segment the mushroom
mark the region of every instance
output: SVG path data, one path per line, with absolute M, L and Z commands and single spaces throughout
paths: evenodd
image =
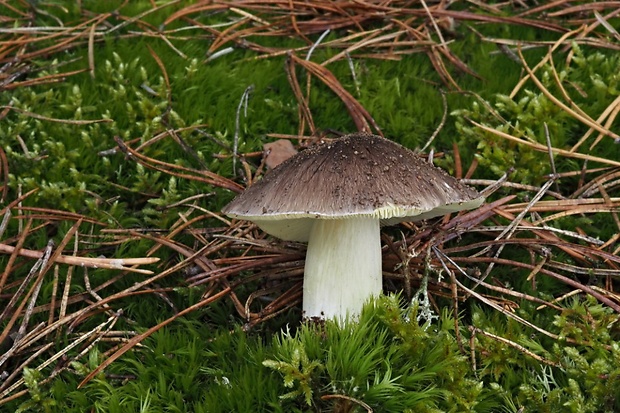
M 425 161 L 411 151 L 387 139 L 366 133 L 356 133 L 309 148 L 286 160 L 240 194 L 221 210 L 228 216 L 254 222 L 267 233 L 281 239 L 308 243 L 303 286 L 303 311 L 306 318 L 331 318 L 342 321 L 356 317 L 369 297 L 380 295 L 382 289 L 382 277 L 380 225 L 389 225 L 404 221 L 422 220 L 454 212 L 478 207 L 485 200 L 477 191 L 461 183 L 441 169 Z

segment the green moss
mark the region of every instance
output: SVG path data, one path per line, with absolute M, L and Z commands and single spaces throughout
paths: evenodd
M 561 314 L 546 312 L 547 324 L 543 318 L 536 320 L 561 339 L 553 340 L 497 313 L 490 314 L 475 308 L 471 323 L 488 334 L 476 334 L 470 341 L 464 328 L 461 332 L 464 345 L 475 344 L 465 353 L 460 352 L 456 337 L 454 321 L 445 311 L 436 323 L 417 324 L 415 306 L 403 311 L 397 297 L 383 297 L 373 305 L 365 307 L 359 322 L 341 326 L 331 322 L 321 325 L 304 325 L 294 331 L 286 330 L 273 336 L 250 334 L 234 328 L 232 332 L 221 319 L 214 325 L 204 319 L 211 310 L 183 319 L 157 332 L 80 390 L 75 388 L 80 379 L 102 361 L 95 346 L 86 364 L 73 363 L 75 373 L 65 372 L 50 384 L 40 386 L 41 376 L 29 375 L 32 400 L 10 403 L 7 408 L 20 405 L 27 411 L 36 411 L 52 401 L 53 411 L 78 412 L 89 410 L 112 412 L 143 411 L 146 405 L 152 412 L 175 411 L 213 412 L 244 411 L 363 411 L 362 403 L 379 412 L 516 412 L 520 409 L 544 412 L 564 411 L 611 412 L 620 408 L 620 348 L 617 343 L 619 333 L 614 312 L 590 300 L 572 300 Z M 500 336 L 557 365 L 545 365 L 517 348 L 495 339 L 489 334 Z M 477 359 L 477 370 L 472 368 L 470 354 Z
M 231 302 L 220 302 L 163 329 L 79 391 L 77 382 L 103 360 L 104 345 L 96 345 L 82 364 L 76 363 L 48 386 L 41 384 L 44 375 L 25 369 L 30 398 L 1 407 L 26 411 L 109 412 L 146 411 L 297 411 L 346 409 L 364 411 L 354 400 L 371 405 L 374 411 L 572 411 L 619 411 L 617 326 L 612 312 L 589 301 L 574 301 L 561 313 L 537 309 L 532 303 L 521 303 L 516 314 L 561 336 L 555 341 L 501 315 L 464 303 L 463 321 L 506 338 L 559 365 L 548 368 L 513 347 L 479 334 L 474 337 L 477 370 L 471 365 L 468 331 L 462 330 L 466 353 L 459 351 L 453 319 L 445 313 L 436 324 L 418 325 L 413 309 L 403 313 L 394 299 L 384 299 L 376 310 L 364 312 L 362 323 L 339 328 L 329 322 L 321 331 L 308 327 L 273 336 L 285 322 L 298 323 L 296 311 L 250 333 L 239 330 Z M 166 207 L 192 195 L 211 192 L 201 205 L 216 212 L 233 194 L 142 166 L 113 150 L 116 135 L 136 148 L 166 130 L 187 128 L 177 133 L 191 151 L 167 137 L 145 147 L 142 153 L 156 160 L 232 176 L 232 159 L 213 156 L 230 154 L 236 127 L 236 113 L 243 93 L 252 85 L 247 107 L 240 118 L 240 153 L 260 150 L 269 133 L 297 134 L 298 106 L 286 76 L 285 57 L 257 60 L 252 52 L 236 48 L 231 54 L 204 62 L 210 42 L 197 31 L 185 32 L 192 39 L 171 41 L 188 58 L 183 58 L 160 38 L 122 37 L 135 27 L 128 25 L 109 35 L 94 48 L 95 73 L 70 76 L 60 83 L 0 91 L 0 98 L 14 107 L 0 122 L 0 143 L 9 160 L 11 199 L 21 190 L 40 189 L 25 205 L 76 211 L 113 227 L 168 229 L 178 218 L 179 209 Z M 449 69 L 463 90 L 473 90 L 507 121 L 504 125 L 468 93 L 447 90 L 424 53 L 412 54 L 396 62 L 352 57 L 357 85 L 346 61 L 327 66 L 372 115 L 388 137 L 413 148 L 422 146 L 439 124 L 444 110 L 441 95 L 446 93 L 449 117 L 433 146 L 449 153 L 443 165 L 451 169 L 451 143 L 457 142 L 465 165 L 476 155 L 481 159 L 477 177 L 497 176 L 516 166 L 516 181 L 538 183 L 548 171 L 547 155 L 512 145 L 472 127 L 465 118 L 543 143 L 546 122 L 553 144 L 567 150 L 584 132 L 584 127 L 556 107 L 530 83 L 514 100 L 506 97 L 521 75 L 519 65 L 479 38 L 467 25 L 459 26 L 450 47 L 481 79 Z M 572 67 L 557 67 L 574 102 L 595 118 L 618 96 L 619 57 L 576 46 Z M 309 104 L 318 128 L 350 132 L 354 126 L 345 106 L 328 87 L 313 77 Z M 174 313 L 175 309 L 155 296 L 144 295 L 114 302 L 125 311 L 116 328 L 141 330 Z M 68 25 L 82 18 L 82 11 L 111 12 L 125 3 L 123 15 L 135 15 L 153 7 L 147 1 L 84 1 L 59 8 L 44 2 L 31 2 L 33 7 L 51 7 Z M 33 60 L 30 78 L 88 67 L 86 46 L 46 59 Z M 490 36 L 548 41 L 557 35 L 508 25 L 475 25 L 475 30 Z M 160 286 L 172 288 L 167 297 L 178 309 L 197 303 L 203 290 L 184 287 L 183 274 L 161 280 Z M 578 225 L 592 234 L 610 235 L 614 227 L 601 217 L 557 220 L 558 227 Z M 141 257 L 150 246 L 144 241 L 113 247 L 92 247 L 93 254 Z M 522 270 L 510 269 L 496 276 L 503 286 L 534 294 Z M 566 292 L 565 284 L 540 276 L 536 293 L 547 299 Z M 39 248 L 56 235 L 65 233 L 71 223 L 58 223 L 55 234 L 37 233 L 27 240 L 28 247 Z M 619 146 L 606 138 L 591 153 L 616 159 Z M 157 28 L 179 3 L 146 16 L 146 21 Z M 143 280 L 139 275 L 128 275 L 101 294 L 108 294 Z M 96 285 L 111 277 L 110 271 L 90 271 L 91 282 Z M 295 39 L 260 39 L 270 46 L 299 45 Z M 49 14 L 34 12 L 37 25 L 57 25 Z M 558 171 L 577 170 L 580 164 L 564 159 L 557 163 Z M 543 82 L 557 95 L 548 67 L 539 72 Z M 526 51 L 527 60 L 535 65 L 546 50 Z M 319 62 L 338 51 L 316 49 L 313 60 Z M 49 301 L 53 285 L 46 280 L 40 298 Z M 530 259 L 523 251 L 505 251 L 503 257 Z M 71 293 L 85 290 L 80 277 L 74 277 Z M 162 70 L 148 48 L 161 59 L 170 82 L 169 91 Z M 82 124 L 46 120 L 42 118 L 105 122 Z M 94 316 L 81 327 L 93 328 L 103 320 Z M 249 295 L 251 286 L 244 286 L 235 291 L 241 297 Z M 73 336 L 63 335 L 56 348 L 67 345 Z M 221 145 L 195 129 L 199 127 L 225 144 Z M 569 344 L 568 338 L 590 341 L 588 345 Z M 200 19 L 214 22 L 223 16 L 203 15 Z M 558 253 L 553 259 L 569 263 L 571 258 Z M 16 225 L 12 222 L 5 234 L 16 236 Z M 305 72 L 298 68 L 299 82 L 305 87 Z M 14 272 L 15 279 L 29 269 L 23 267 Z M 329 39 L 345 34 L 334 30 Z M 568 189 L 576 182 L 562 180 Z M 32 321 L 46 321 L 40 313 Z M 110 17 L 112 25 L 123 21 Z M 205 220 L 205 226 L 221 223 Z M 259 164 L 250 158 L 251 169 Z
M 161 40 L 152 38 L 124 39 L 111 35 L 94 49 L 95 79 L 87 73 L 76 75 L 59 84 L 22 88 L 0 94 L 17 108 L 55 119 L 84 120 L 106 119 L 110 122 L 79 125 L 41 120 L 17 111 L 10 111 L 0 126 L 0 143 L 7 153 L 11 175 L 10 185 L 13 190 L 41 188 L 30 202 L 86 213 L 113 225 L 169 227 L 176 214 L 148 208 L 146 216 L 141 212 L 146 205 L 161 207 L 197 193 L 212 190 L 185 180 L 172 181 L 158 172 L 138 167 L 119 153 L 104 152 L 115 147 L 115 135 L 126 141 L 138 140 L 134 147 L 169 129 L 190 128 L 178 134 L 195 153 L 190 155 L 172 139 L 165 138 L 143 150 L 144 155 L 197 169 L 207 167 L 213 172 L 232 176 L 232 161 L 212 158 L 214 153 L 230 154 L 227 150 L 190 127 L 198 125 L 230 146 L 234 137 L 237 106 L 246 88 L 253 86 L 247 109 L 240 119 L 240 153 L 260 150 L 267 133 L 296 134 L 297 105 L 284 70 L 284 58 L 254 60 L 252 53 L 241 50 L 205 63 L 204 56 L 207 43 L 200 39 L 173 43 L 188 57 L 184 59 Z M 439 124 L 443 111 L 439 80 L 425 54 L 405 56 L 401 62 L 355 59 L 354 66 L 360 89 L 359 99 L 375 118 L 387 136 L 412 147 L 421 146 Z M 342 102 L 322 83 L 313 78 L 310 105 L 318 128 L 351 131 L 354 126 Z M 485 71 L 513 65 L 504 57 L 480 58 L 490 51 L 469 35 L 455 43 L 456 52 L 468 55 L 474 69 L 481 72 L 488 93 L 506 87 Z M 83 68 L 87 59 L 86 50 L 77 48 L 69 58 L 77 60 L 67 66 L 41 61 L 36 77 L 58 73 L 62 70 Z M 356 90 L 348 62 L 337 62 L 328 67 L 347 89 Z M 449 148 L 456 138 L 452 123 L 448 122 L 436 143 L 439 148 Z M 170 82 L 169 92 L 162 72 L 147 46 L 162 60 Z M 473 87 L 481 82 L 465 75 L 459 79 L 463 87 Z M 449 110 L 464 100 L 462 96 L 449 94 Z M 315 59 L 327 58 L 336 51 L 320 50 Z M 149 17 L 159 24 L 164 15 L 159 12 Z M 148 5 L 142 2 L 143 7 L 131 6 L 136 13 Z M 24 141 L 26 150 L 18 143 L 17 135 Z M 299 80 L 305 75 L 298 69 Z M 82 4 L 87 9 L 96 5 Z M 484 61 L 487 66 L 475 67 Z M 224 195 L 222 203 L 231 195 Z
M 477 147 L 480 164 L 493 175 L 500 176 L 510 169 L 515 168 L 511 179 L 523 183 L 541 183 L 551 171 L 548 154 L 504 139 L 474 126 L 470 120 L 513 136 L 547 145 L 545 126 L 552 146 L 564 150 L 570 150 L 587 131 L 587 127 L 551 100 L 529 81 L 514 98 L 501 94 L 496 95 L 488 105 L 474 101 L 469 109 L 462 109 L 452 112 L 456 117 L 456 126 L 466 142 Z M 575 56 L 570 67 L 556 67 L 558 75 L 572 102 L 595 120 L 618 97 L 618 74 L 620 70 L 620 58 L 616 55 L 607 55 L 597 51 L 583 50 L 574 44 L 573 49 Z M 605 158 L 615 159 L 620 152 L 620 148 L 609 138 L 604 139 L 592 149 L 588 149 L 594 141 L 593 137 L 579 148 L 579 152 Z M 560 98 L 562 94 L 554 78 L 551 66 L 547 64 L 536 75 L 552 94 L 568 105 L 566 99 Z M 577 170 L 576 161 L 556 156 L 556 168 L 558 172 Z
M 556 367 L 545 365 L 530 357 L 526 357 L 518 350 L 492 338 L 481 335 L 476 336 L 476 348 L 481 352 L 480 359 L 483 365 L 479 373 L 481 379 L 492 384 L 505 397 L 507 405 L 522 406 L 527 410 L 546 412 L 562 411 L 581 412 L 612 412 L 620 408 L 620 378 L 617 373 L 620 364 L 618 340 L 620 330 L 616 325 L 617 315 L 610 309 L 590 300 L 572 300 L 562 313 L 546 320 L 539 316 L 535 322 L 560 338 L 555 341 L 511 320 L 502 320 L 500 315 L 490 316 L 476 309 L 473 324 L 486 332 L 504 337 L 551 362 L 558 363 Z
M 415 312 L 402 312 L 396 297 L 380 299 L 375 308 L 367 307 L 360 322 L 341 327 L 330 322 L 323 326 L 303 326 L 298 331 L 278 334 L 265 342 L 263 338 L 236 330 L 232 333 L 221 328 L 217 330 L 206 329 L 200 321 L 181 320 L 176 325 L 161 330 L 145 341 L 142 348 L 124 357 L 80 390 L 75 389 L 79 377 L 97 366 L 102 356 L 93 348 L 87 365 L 73 363 L 78 376 L 66 372 L 49 386 L 38 387 L 37 379 L 32 382 L 40 400 L 56 400 L 56 411 L 74 412 L 93 411 L 117 412 L 142 411 L 147 404 L 150 411 L 228 412 L 233 411 L 332 411 L 337 408 L 353 411 L 362 411 L 353 399 L 368 404 L 377 412 L 489 411 L 490 405 L 484 401 L 487 393 L 469 370 L 467 358 L 460 354 L 451 330 L 455 324 L 446 315 L 438 325 L 419 326 L 415 319 Z M 34 406 L 43 406 L 42 402 L 35 401 Z M 333 394 L 344 398 L 330 398 Z

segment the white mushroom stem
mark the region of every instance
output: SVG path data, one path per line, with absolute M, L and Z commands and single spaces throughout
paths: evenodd
M 305 318 L 316 317 L 335 320 L 342 322 L 347 319 L 354 319 L 359 315 L 364 304 L 371 297 L 379 295 L 382 290 L 382 270 L 379 220 L 370 218 L 348 218 L 346 219 L 317 219 L 313 225 L 309 237 L 305 268 L 303 291 L 303 309 Z

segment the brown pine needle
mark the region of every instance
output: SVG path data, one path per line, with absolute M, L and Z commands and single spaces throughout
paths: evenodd
M 57 263 L 93 268 L 100 268 L 129 271 L 144 274 L 152 274 L 153 271 L 131 267 L 135 265 L 148 265 L 158 262 L 159 258 L 152 257 L 144 258 L 123 258 L 119 259 L 107 258 L 97 258 L 59 255 L 52 261 Z M 45 254 L 41 251 L 29 250 L 0 243 L 0 253 L 9 254 L 35 259 L 40 259 Z
M 481 129 L 513 142 L 524 145 L 541 152 L 549 152 L 549 148 L 545 145 L 535 142 L 515 137 L 509 134 L 487 126 L 478 123 L 470 119 L 471 123 Z M 551 152 L 555 154 L 564 156 L 570 158 L 581 159 L 600 163 L 613 166 L 620 167 L 620 161 L 616 161 L 611 159 L 603 158 L 562 149 L 552 147 Z M 609 130 L 607 134 L 612 134 Z

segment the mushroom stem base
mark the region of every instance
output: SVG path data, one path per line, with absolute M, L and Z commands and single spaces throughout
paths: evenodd
M 349 218 L 351 219 L 316 220 L 310 232 L 305 268 L 303 292 L 303 303 L 304 317 L 335 319 L 341 322 L 347 319 L 354 319 L 359 315 L 365 302 L 382 292 L 382 274 L 379 220 L 368 218 Z

